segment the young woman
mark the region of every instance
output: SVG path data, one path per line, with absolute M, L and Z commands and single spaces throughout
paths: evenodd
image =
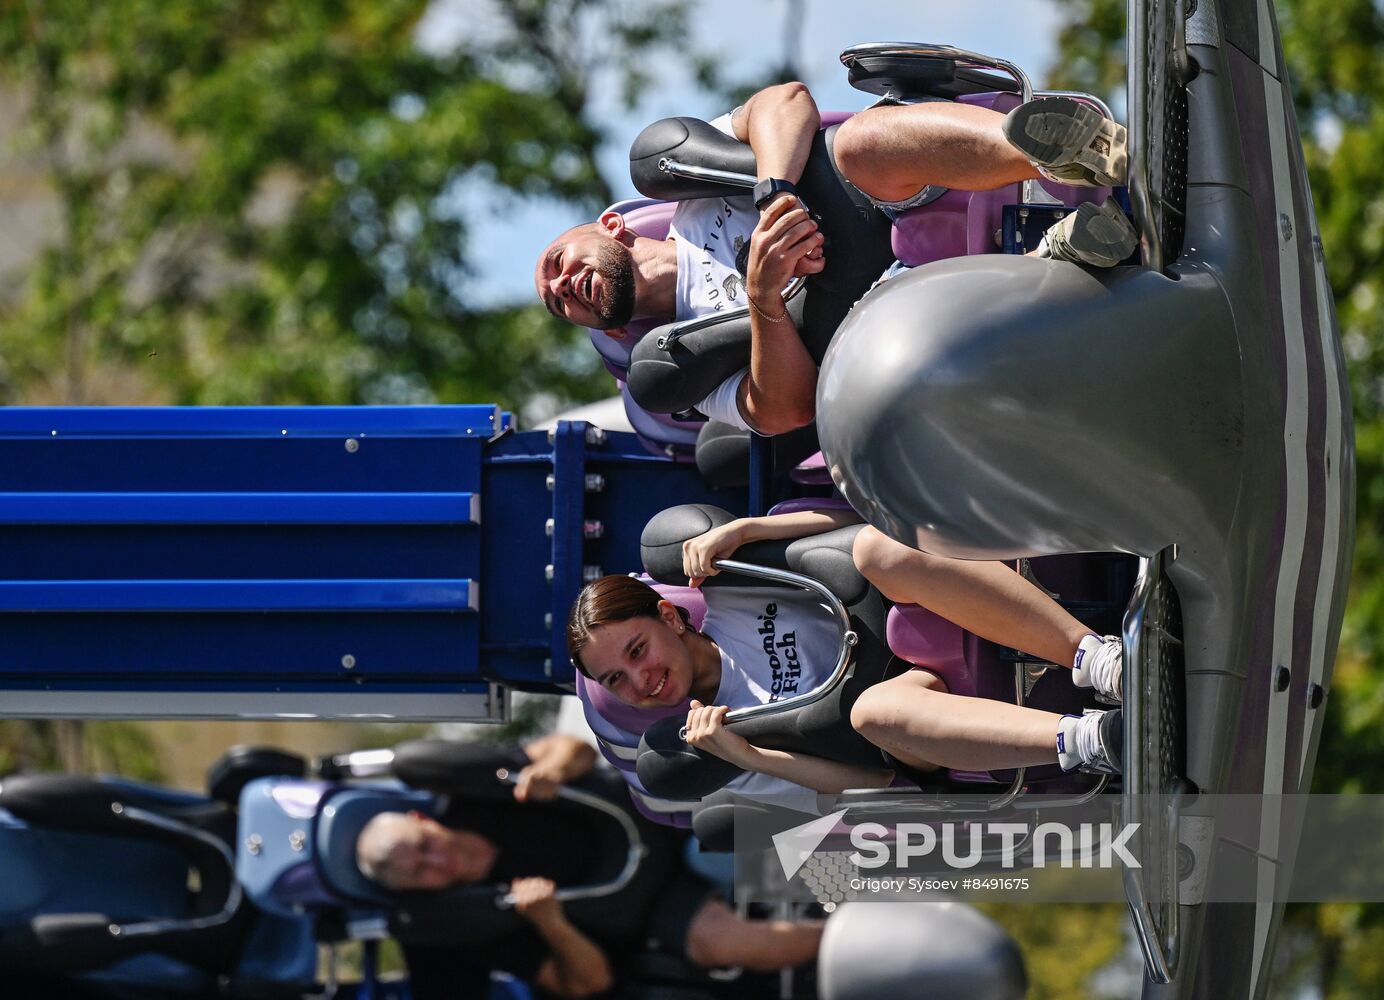
M 707 614 L 700 632 L 690 627 L 686 611 L 663 599 L 650 587 L 630 577 L 607 576 L 583 588 L 568 619 L 568 649 L 578 670 L 632 706 L 671 706 L 692 699 L 686 722 L 688 743 L 744 768 L 826 792 L 887 784 L 891 774 L 799 754 L 755 747 L 722 725 L 729 709 L 779 700 L 813 689 L 831 668 L 838 640 L 835 627 L 811 595 L 793 588 L 711 588 L 706 591 Z M 1064 716 L 996 701 L 949 694 L 936 674 L 917 668 L 875 686 L 857 698 L 850 724 L 894 761 L 913 769 L 991 770 L 1051 763 L 1107 771 L 1119 770 L 1122 733 L 1119 711 Z M 1002 564 L 948 559 L 907 548 L 868 526 L 858 534 L 853 552 L 857 569 L 894 602 L 920 604 L 976 635 L 1073 668 L 1074 682 L 1119 701 L 1122 654 L 1119 639 L 1097 637 L 1030 582 Z M 856 522 L 850 511 L 806 511 L 730 522 L 684 543 L 684 570 L 694 587 L 718 572 L 713 564 L 750 541 L 803 537 Z

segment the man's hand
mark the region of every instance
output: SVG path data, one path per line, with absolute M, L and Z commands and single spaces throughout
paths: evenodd
M 536 925 L 549 925 L 565 918 L 560 901 L 555 900 L 556 884 L 551 880 L 540 877 L 527 877 L 514 880 L 510 886 L 510 892 L 514 897 L 514 907 L 517 912 Z
M 524 746 L 524 751 L 530 762 L 518 774 L 513 794 L 518 802 L 551 800 L 556 797 L 560 786 L 589 774 L 595 762 L 595 749 L 573 736 L 555 732 L 539 738 Z
M 822 252 L 824 236 L 796 197 L 786 194 L 777 198 L 765 208 L 751 237 L 750 251 L 747 263 L 747 292 L 760 310 L 769 316 L 779 315 L 784 307 L 779 294 L 793 277 L 818 273 L 826 266 Z
M 686 722 L 686 740 L 687 744 L 741 767 L 750 768 L 750 762 L 756 751 L 744 738 L 725 729 L 724 718 L 729 710 L 728 706 L 706 706 L 694 699 L 691 703 Z
M 689 578 L 689 586 L 696 588 L 708 577 L 716 575 L 720 572 L 713 564 L 715 560 L 730 557 L 745 541 L 744 535 L 746 524 L 745 519 L 737 519 L 724 525 L 716 527 L 683 543 L 683 571 Z

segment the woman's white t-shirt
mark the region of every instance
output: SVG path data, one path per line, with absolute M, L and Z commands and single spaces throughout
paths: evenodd
M 714 703 L 734 709 L 775 702 L 812 691 L 829 677 L 840 647 L 841 633 L 835 618 L 821 599 L 809 592 L 793 587 L 709 587 L 704 590 L 707 612 L 701 631 L 716 642 L 721 652 L 721 681 Z M 749 772 L 728 783 L 727 788 L 743 795 L 802 797 L 803 787 L 780 778 Z

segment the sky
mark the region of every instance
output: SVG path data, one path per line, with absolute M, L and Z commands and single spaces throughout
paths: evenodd
M 823 110 L 856 110 L 869 104 L 870 96 L 850 88 L 838 54 L 847 47 L 863 42 L 900 41 L 944 43 L 1014 61 L 1039 84 L 1054 57 L 1059 11 L 1053 0 L 970 0 L 950 6 L 928 0 L 875 0 L 867 6 L 846 0 L 803 0 L 804 18 L 798 52 L 800 72 Z M 532 265 L 551 238 L 567 227 L 587 220 L 567 206 L 544 200 L 499 199 L 473 188 L 462 195 L 475 247 L 486 247 L 486 253 L 471 255 L 482 267 L 467 293 L 473 308 L 525 300 L 532 295 Z M 726 75 L 733 79 L 749 78 L 781 59 L 784 0 L 698 0 L 694 45 L 703 50 L 724 49 Z M 602 170 L 618 199 L 637 196 L 628 178 L 628 146 L 644 125 L 673 114 L 710 118 L 727 111 L 686 76 L 679 74 L 658 82 L 632 114 L 612 98 L 597 100 L 608 109 L 609 138 L 598 156 Z M 479 0 L 438 0 L 419 29 L 423 46 L 445 49 L 450 41 L 475 30 Z

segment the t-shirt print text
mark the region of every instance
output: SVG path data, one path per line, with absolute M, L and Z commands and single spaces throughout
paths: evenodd
M 762 640 L 762 647 L 767 659 L 771 682 L 769 701 L 774 702 L 783 697 L 797 696 L 801 671 L 797 648 L 795 631 L 788 631 L 778 634 L 776 621 L 778 613 L 777 603 L 771 602 L 765 605 L 764 613 L 758 617 L 761 626 L 757 630 Z
M 716 214 L 709 224 L 706 239 L 700 248 L 703 255 L 700 260 L 701 280 L 706 285 L 704 302 L 714 311 L 720 311 L 736 302 L 743 287 L 743 278 L 734 271 L 745 241 L 741 236 L 727 237 L 725 231 L 726 224 L 733 213 L 733 208 L 723 199 Z M 720 272 L 727 267 L 731 268 L 733 273 L 723 276 Z

